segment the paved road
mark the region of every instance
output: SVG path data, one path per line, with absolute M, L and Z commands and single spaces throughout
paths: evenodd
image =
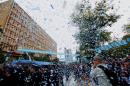
M 64 83 L 64 86 L 90 86 L 88 85 L 87 85 L 85 81 L 81 80 L 77 81 L 75 81 L 74 77 L 73 73 L 69 78 L 67 82 L 64 76 L 64 81 L 63 79 Z
M 77 86 L 77 83 L 74 79 L 74 77 L 75 76 L 71 75 L 68 80 L 67 82 L 65 76 L 63 82 L 64 80 L 64 86 Z

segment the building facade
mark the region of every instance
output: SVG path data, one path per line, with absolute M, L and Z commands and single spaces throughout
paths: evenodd
M 19 48 L 27 49 L 40 50 L 50 50 L 54 52 L 57 52 L 57 45 L 55 41 L 38 25 L 22 8 L 15 2 L 12 0 L 8 1 L 7 1 L 0 4 L 0 27 L 2 28 L 3 32 L 2 36 L 0 40 L 0 44 L 4 51 L 6 51 L 11 50 L 9 49 L 15 50 Z
M 70 63 L 73 62 L 72 50 L 70 49 L 66 49 L 65 47 L 64 51 L 65 55 L 65 59 L 66 63 Z

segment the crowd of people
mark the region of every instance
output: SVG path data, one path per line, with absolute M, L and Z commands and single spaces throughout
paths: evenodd
M 91 82 L 91 86 L 130 86 L 130 56 L 126 58 L 117 58 L 119 59 L 106 58 L 106 59 L 99 56 L 95 56 L 92 61 L 91 73 L 90 74 Z M 112 71 L 113 72 L 113 76 L 109 76 L 112 75 Z M 107 68 L 107 71 L 104 70 Z
M 38 66 L 30 64 L 17 64 L 13 65 L 11 64 L 8 64 L 4 65 L 4 66 L 0 68 L 0 86 L 60 86 L 58 85 L 62 86 L 63 84 L 63 73 L 62 66 L 54 65 L 50 65 Z
M 70 67 L 73 69 L 73 72 L 75 80 L 76 81 L 79 83 L 82 83 L 78 86 L 130 86 L 130 56 L 129 56 L 125 58 L 104 58 L 100 56 L 97 56 L 93 57 L 93 58 L 90 63 L 84 64 L 85 63 L 79 64 L 75 64 Z M 103 69 L 99 67 L 101 65 L 109 70 L 106 71 L 111 71 L 106 73 L 107 72 L 103 70 Z M 110 78 L 113 78 L 114 83 L 113 81 L 112 83 Z M 81 85 L 84 83 L 85 82 L 85 84 L 87 85 Z M 114 77 L 111 77 L 112 75 Z M 81 81 L 85 81 L 84 82 L 83 82 Z M 111 76 L 109 76 L 110 74 Z
M 103 58 L 99 56 L 95 56 L 92 60 L 91 63 L 83 64 L 85 63 L 75 64 L 64 64 L 56 65 L 57 64 L 51 65 L 41 65 L 41 66 L 30 64 L 26 64 L 16 63 L 14 64 L 8 63 L 1 66 L 0 67 L 0 86 L 64 86 L 64 78 L 65 76 L 65 80 L 68 81 L 70 76 L 74 75 L 74 78 L 76 82 L 80 82 L 82 83 L 78 86 L 130 86 L 130 57 L 124 58 L 113 59 L 111 58 Z M 116 85 L 113 85 L 113 84 L 110 79 L 110 78 L 103 69 L 99 67 L 101 65 L 111 71 L 117 76 L 115 82 L 116 80 Z M 85 84 L 87 85 L 82 85 L 83 82 L 80 81 L 84 81 L 86 82 Z

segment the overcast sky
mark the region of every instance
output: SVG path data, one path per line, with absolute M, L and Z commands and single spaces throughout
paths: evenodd
M 83 0 L 14 0 L 34 19 L 51 37 L 57 42 L 58 48 L 58 52 L 63 52 L 64 47 L 68 48 L 72 48 L 70 49 L 75 50 L 77 45 L 72 35 L 74 34 L 76 29 L 70 23 L 70 16 L 72 13 L 74 9 L 77 2 L 80 1 L 85 1 Z M 123 15 L 118 21 L 118 22 L 114 24 L 111 28 L 108 28 L 109 30 L 113 32 L 112 37 L 117 37 L 119 38 L 123 36 L 124 34 L 124 32 L 122 32 L 122 28 L 124 24 L 128 23 L 130 18 L 130 0 L 110 0 L 110 5 L 114 4 L 116 6 L 114 7 L 118 9 L 117 12 L 118 14 Z M 92 4 L 96 1 L 101 1 L 99 0 L 89 0 L 93 3 Z M 1 1 L 6 1 L 4 0 L 0 0 Z
M 76 0 L 14 0 L 33 18 L 49 35 L 57 42 L 58 48 L 58 52 L 63 52 L 64 47 L 73 49 L 74 51 L 76 48 L 76 43 L 72 35 L 76 32 L 75 31 L 74 27 L 71 26 L 69 22 L 70 22 L 70 16 L 73 11 L 75 4 L 78 1 Z

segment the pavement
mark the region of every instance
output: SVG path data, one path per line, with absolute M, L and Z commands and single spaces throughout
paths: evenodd
M 63 81 L 64 82 L 64 86 L 78 86 L 77 83 L 78 82 L 74 80 L 74 75 L 71 75 L 68 80 L 67 82 L 65 76 Z
M 90 86 L 86 81 L 82 80 L 81 79 L 77 80 L 74 79 L 74 75 L 72 73 L 68 80 L 67 82 L 65 77 L 65 75 L 63 80 L 64 86 Z

